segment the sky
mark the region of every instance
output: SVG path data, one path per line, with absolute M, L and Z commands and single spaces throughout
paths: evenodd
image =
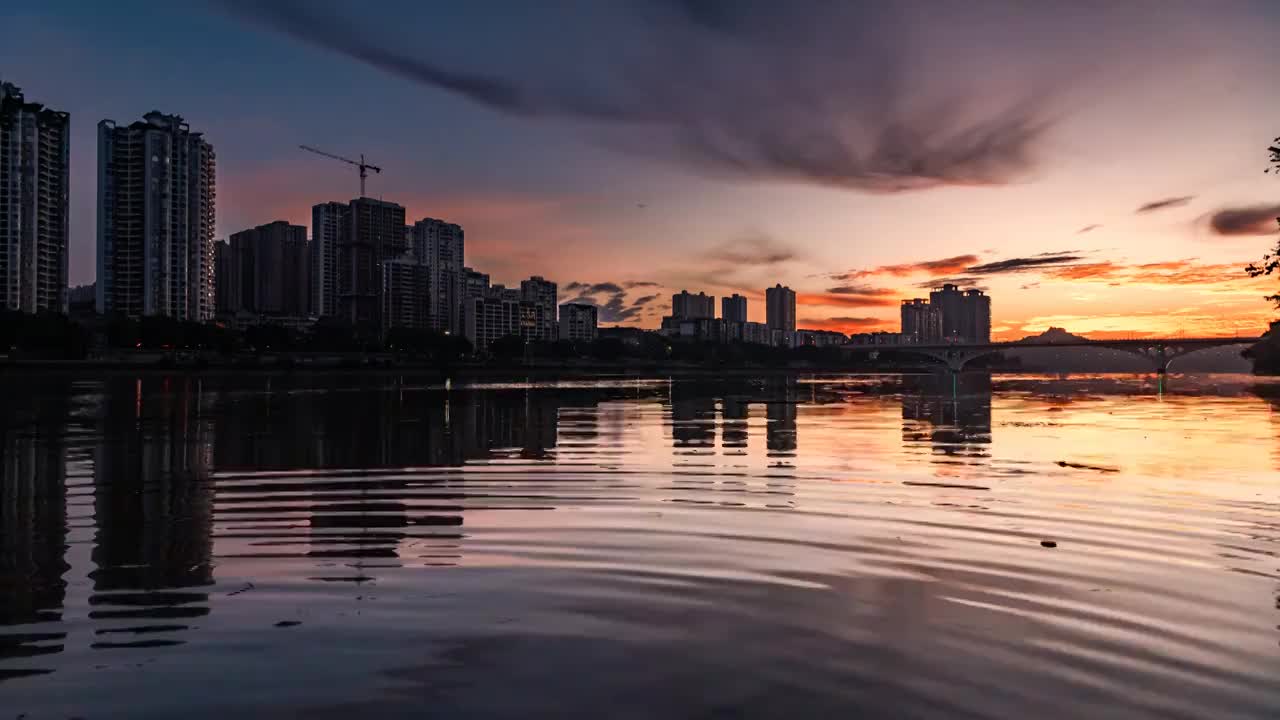
M 297 149 L 300 143 L 377 163 L 367 194 L 405 205 L 409 220 L 437 216 L 465 227 L 468 264 L 509 285 L 534 274 L 559 282 L 562 301 L 582 298 L 601 305 L 601 322 L 656 327 L 679 289 L 748 296 L 749 319 L 764 320 L 764 288 L 780 282 L 797 290 L 799 326 L 854 332 L 898 329 L 898 304 L 948 280 L 992 295 L 993 336 L 1012 340 L 1056 326 L 1090 337 L 1257 334 L 1276 313 L 1262 297 L 1275 291 L 1275 278 L 1249 279 L 1242 268 L 1276 244 L 1280 178 L 1266 173 L 1267 147 L 1280 132 L 1280 96 L 1274 91 L 1280 4 L 1231 0 L 1039 3 L 1006 1 L 626 0 L 347 3 L 328 0 L 207 0 L 184 4 L 15 0 L 0 7 L 0 78 L 23 88 L 26 98 L 72 114 L 71 284 L 92 282 L 95 270 L 96 122 L 131 122 L 152 109 L 181 115 L 216 147 L 218 237 L 278 219 L 309 225 L 311 204 L 358 195 L 356 170 Z

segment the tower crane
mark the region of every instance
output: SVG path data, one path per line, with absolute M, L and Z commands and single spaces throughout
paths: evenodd
M 357 161 L 340 156 L 305 145 L 299 145 L 299 148 L 309 152 L 353 165 L 359 167 L 360 185 L 360 197 L 365 197 L 365 186 L 368 169 L 377 173 L 381 174 L 381 168 L 366 162 L 363 154 L 359 155 L 361 160 Z

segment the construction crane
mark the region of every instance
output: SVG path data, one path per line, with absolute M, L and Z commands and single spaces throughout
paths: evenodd
M 365 197 L 365 188 L 367 173 L 368 170 L 372 170 L 376 173 L 381 173 L 381 168 L 366 162 L 362 153 L 359 161 L 353 160 L 304 145 L 299 145 L 300 149 L 333 159 L 357 166 L 359 169 L 360 183 L 360 197 Z

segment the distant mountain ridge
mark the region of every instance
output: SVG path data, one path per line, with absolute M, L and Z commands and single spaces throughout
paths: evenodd
M 1018 341 L 1019 343 L 1032 344 L 1047 344 L 1077 342 L 1088 342 L 1089 338 L 1073 334 L 1063 328 L 1057 327 L 1050 327 L 1040 335 L 1028 336 Z

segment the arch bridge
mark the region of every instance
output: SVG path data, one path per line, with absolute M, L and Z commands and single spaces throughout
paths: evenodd
M 1101 348 L 1118 350 L 1142 357 L 1150 361 L 1156 374 L 1165 374 L 1173 360 L 1204 349 L 1234 345 L 1251 345 L 1260 341 L 1260 337 L 1214 337 L 1210 338 L 1153 338 L 1129 340 L 1097 340 L 1039 343 L 1005 342 L 973 344 L 909 344 L 887 345 L 844 345 L 846 350 L 878 353 L 889 351 L 915 354 L 935 360 L 953 372 L 960 372 L 970 362 L 978 358 L 1010 350 L 1057 348 Z

